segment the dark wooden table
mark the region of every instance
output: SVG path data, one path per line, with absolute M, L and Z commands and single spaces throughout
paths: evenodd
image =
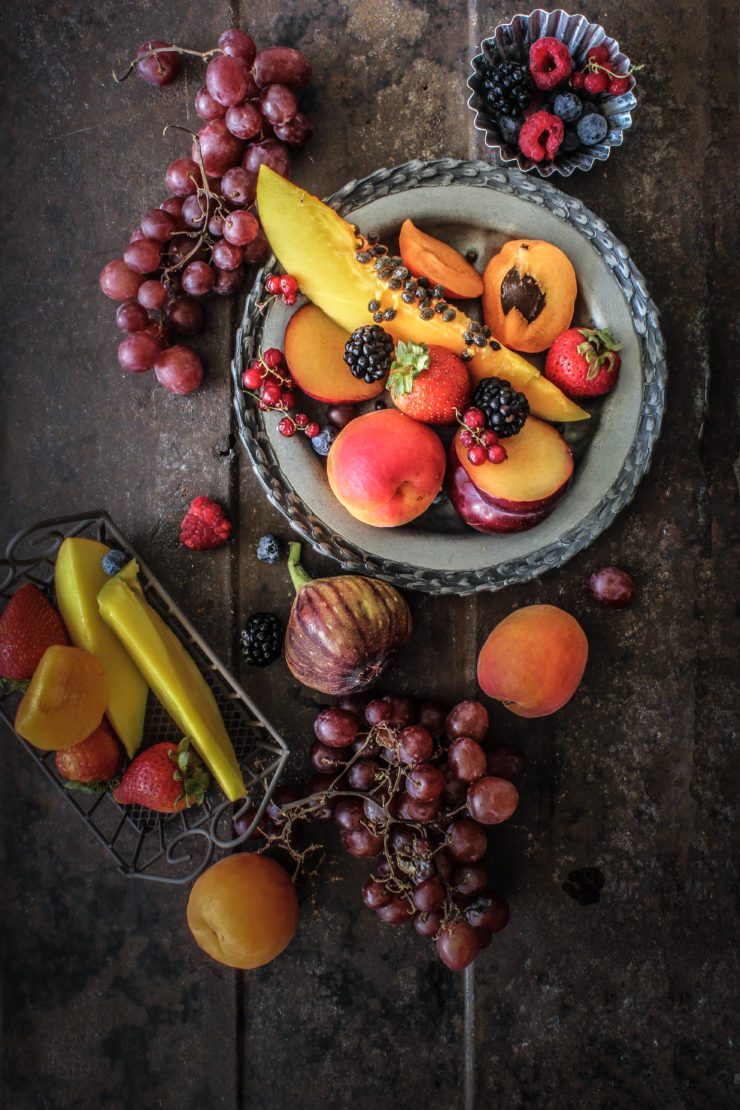
M 575 701 L 554 717 L 525 723 L 494 707 L 495 734 L 525 750 L 528 761 L 520 811 L 499 837 L 495 869 L 511 890 L 512 922 L 475 969 L 475 1107 L 727 1107 L 738 1104 L 729 845 L 738 638 L 730 599 L 736 579 L 737 498 L 730 356 L 736 361 L 736 216 L 730 192 L 737 165 L 737 70 L 733 52 L 735 5 L 729 0 L 577 5 L 647 64 L 634 131 L 606 165 L 562 183 L 606 219 L 632 253 L 662 311 L 670 365 L 668 412 L 653 467 L 633 503 L 593 547 L 539 582 L 470 600 L 412 596 L 416 639 L 387 688 L 454 700 L 475 692 L 474 659 L 485 632 L 509 610 L 539 600 L 563 605 L 582 621 L 592 645 L 586 679 Z M 126 376 L 117 369 L 112 305 L 97 292 L 98 269 L 119 252 L 144 210 L 164 198 L 163 169 L 183 143 L 161 135 L 166 121 L 195 125 L 192 100 L 203 70 L 187 65 L 184 79 L 160 92 L 133 80 L 119 89 L 109 75 L 141 40 L 158 35 L 206 49 L 230 21 L 244 23 L 262 44 L 293 43 L 308 51 L 316 67 L 309 108 L 317 133 L 294 173 L 311 190 L 324 195 L 351 178 L 414 157 L 486 155 L 466 107 L 465 75 L 472 45 L 518 5 L 414 0 L 301 0 L 281 6 L 143 0 L 22 4 L 9 0 L 2 12 L 4 199 L 0 538 L 45 515 L 104 506 L 287 738 L 301 770 L 316 698 L 293 681 L 281 662 L 259 674 L 239 666 L 236 645 L 241 622 L 257 606 L 288 615 L 288 575 L 255 561 L 255 539 L 268 528 L 288 537 L 287 525 L 267 504 L 234 438 L 228 370 L 239 303 L 208 304 L 209 332 L 197 343 L 208 365 L 206 386 L 190 398 L 171 397 L 146 376 Z M 464 1105 L 463 988 L 411 930 L 382 929 L 359 904 L 362 865 L 343 859 L 284 957 L 247 976 L 208 961 L 193 944 L 184 919 L 187 890 L 123 879 L 13 739 L 3 735 L 0 819 L 3 962 L 3 1094 L 11 1108 L 248 1107 L 252 1110 L 318 1110 L 325 1107 L 450 1108 Z M 204 492 L 226 503 L 237 526 L 235 541 L 213 554 L 191 554 L 177 543 L 177 525 L 190 498 Z M 639 583 L 638 603 L 623 613 L 597 608 L 583 592 L 589 570 L 612 561 L 629 568 Z M 606 882 L 599 903 L 583 907 L 562 889 L 571 869 L 598 867 Z M 333 569 L 310 553 L 312 571 Z

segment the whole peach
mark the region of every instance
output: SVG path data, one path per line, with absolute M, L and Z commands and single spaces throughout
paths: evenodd
M 588 655 L 588 641 L 581 627 L 574 617 L 558 607 L 542 604 L 522 608 L 508 615 L 491 631 L 478 657 L 477 675 L 480 686 L 488 695 L 499 700 L 512 712 L 523 717 L 537 717 L 551 714 L 565 705 L 575 692 L 583 676 Z

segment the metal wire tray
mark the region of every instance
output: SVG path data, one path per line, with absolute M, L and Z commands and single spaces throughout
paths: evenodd
M 161 615 L 192 656 L 214 694 L 237 755 L 248 789 L 247 797 L 233 804 L 227 801 L 213 783 L 202 806 L 170 815 L 161 815 L 140 806 L 123 806 L 114 801 L 110 793 L 91 794 L 67 790 L 55 767 L 54 752 L 43 752 L 26 743 L 14 730 L 13 721 L 20 694 L 0 695 L 0 716 L 61 795 L 84 822 L 116 862 L 119 871 L 127 877 L 178 883 L 191 882 L 214 858 L 244 843 L 256 826 L 276 786 L 289 754 L 286 743 L 206 644 L 104 511 L 46 519 L 19 532 L 8 544 L 4 558 L 0 558 L 0 610 L 20 584 L 33 582 L 52 598 L 55 556 L 64 538 L 83 535 L 122 550 L 138 560 L 141 583 L 149 604 Z M 182 738 L 179 729 L 150 691 L 145 720 L 142 748 L 162 741 Z M 233 820 L 256 806 L 255 818 L 239 837 L 233 834 Z

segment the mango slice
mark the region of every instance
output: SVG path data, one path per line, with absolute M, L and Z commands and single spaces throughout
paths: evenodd
M 185 736 L 189 737 L 228 799 L 233 801 L 245 795 L 246 789 L 236 755 L 212 693 L 195 663 L 177 637 L 147 601 L 137 577 L 138 567 L 133 559 L 121 572 L 108 580 L 98 594 L 99 611 L 103 619 L 119 639 L 159 700 Z
M 432 320 L 420 319 L 418 307 L 404 303 L 400 291 L 390 290 L 377 279 L 372 263 L 359 263 L 356 258 L 355 236 L 352 227 L 327 205 L 263 165 L 259 170 L 257 200 L 262 225 L 271 247 L 285 270 L 297 279 L 300 290 L 339 325 L 349 331 L 373 321 L 367 306 L 371 300 L 378 300 L 383 309 L 392 308 L 396 314 L 392 321 L 384 321 L 383 326 L 394 339 L 440 345 L 460 354 L 465 348 L 463 337 L 471 320 L 459 310 L 453 322 L 444 322 L 437 313 Z M 474 348 L 475 354 L 468 366 L 475 385 L 484 377 L 497 376 L 507 380 L 527 396 L 533 414 L 544 419 L 561 422 L 587 419 L 589 414 L 571 401 L 554 385 L 541 376 L 535 367 L 519 355 L 500 344 L 498 351 L 490 347 Z
M 73 644 L 94 654 L 104 666 L 108 681 L 109 692 L 106 716 L 131 758 L 141 745 L 148 689 L 146 682 L 115 635 L 101 618 L 96 595 L 109 579 L 101 565 L 101 559 L 111 549 L 104 544 L 87 538 L 72 537 L 64 540 L 59 550 L 55 566 L 55 585 L 58 607 Z
M 82 742 L 100 725 L 108 699 L 108 683 L 103 665 L 93 654 L 76 647 L 53 645 L 44 652 L 16 713 L 15 728 L 20 735 L 35 746 L 44 750 L 60 750 Z

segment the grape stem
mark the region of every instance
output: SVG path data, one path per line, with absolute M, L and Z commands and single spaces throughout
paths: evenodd
M 119 76 L 112 70 L 113 79 L 119 85 L 129 77 L 139 62 L 152 56 L 157 57 L 161 54 L 172 52 L 184 55 L 199 57 L 204 61 L 208 61 L 213 57 L 224 52 L 221 48 L 217 47 L 207 51 L 203 52 L 188 48 L 181 47 L 175 44 L 171 44 L 166 47 L 156 47 L 136 56 L 130 63 L 126 70 Z

